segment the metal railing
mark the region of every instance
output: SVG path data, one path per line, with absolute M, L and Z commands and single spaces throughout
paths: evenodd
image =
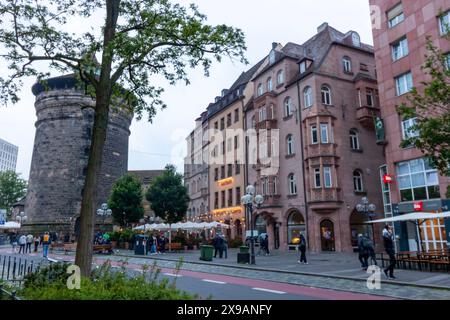
M 32 260 L 25 257 L 6 255 L 0 255 L 0 279 L 6 282 L 11 282 L 13 283 L 18 282 L 22 282 L 27 274 L 33 273 L 38 271 L 43 265 L 52 262 L 38 261 Z

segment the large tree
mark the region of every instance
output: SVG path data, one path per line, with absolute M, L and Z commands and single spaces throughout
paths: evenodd
M 171 224 L 179 222 L 183 219 L 188 208 L 188 204 L 190 200 L 187 189 L 183 183 L 183 176 L 176 172 L 176 168 L 172 165 L 167 165 L 163 174 L 155 178 L 151 183 L 146 193 L 146 198 L 151 204 L 152 209 L 155 213 L 155 215 L 161 218 L 167 223 Z
M 15 203 L 26 195 L 27 182 L 19 177 L 21 175 L 13 171 L 7 171 L 3 172 L 0 172 L 0 209 L 6 209 L 9 214 L 12 206 Z
M 117 181 L 113 187 L 108 203 L 109 208 L 111 209 L 114 222 L 122 226 L 127 227 L 129 224 L 138 222 L 143 217 L 144 209 L 142 204 L 143 198 L 143 192 L 142 185 L 139 179 L 133 175 L 129 174 L 126 174 Z
M 410 134 L 409 138 L 402 142 L 403 147 L 410 146 L 414 146 L 423 152 L 429 157 L 443 175 L 450 175 L 450 63 L 450 55 L 445 53 L 436 46 L 431 39 L 428 39 L 427 47 L 428 51 L 425 63 L 422 68 L 429 78 L 428 80 L 422 83 L 423 87 L 420 91 L 414 87 L 407 99 L 409 101 L 399 108 L 400 113 L 404 119 L 408 119 L 415 118 L 415 125 L 411 127 L 411 131 L 417 134 Z M 446 41 L 450 41 L 450 35 L 447 33 Z
M 88 85 L 88 91 L 95 99 L 95 115 L 86 177 L 83 191 L 80 218 L 80 231 L 75 262 L 81 269 L 82 275 L 88 276 L 91 270 L 93 234 L 95 222 L 96 187 L 106 135 L 111 102 L 117 102 L 133 111 L 139 120 L 146 113 L 150 122 L 159 107 L 166 107 L 161 99 L 162 88 L 155 84 L 155 75 L 166 79 L 172 84 L 179 80 L 189 83 L 187 69 L 202 66 L 206 76 L 213 60 L 219 61 L 225 56 L 245 62 L 244 53 L 246 49 L 243 31 L 224 25 L 211 26 L 206 23 L 206 17 L 199 12 L 194 4 L 186 8 L 167 0 L 53 0 L 45 1 L 23 0 L 0 0 L 0 59 L 8 66 L 10 73 L 0 78 L 0 97 L 3 102 L 18 102 L 23 77 L 34 76 L 41 80 L 50 75 L 49 70 L 53 69 L 61 73 L 74 73 Z M 94 25 L 100 14 L 104 19 L 102 28 L 92 27 L 92 31 L 81 34 L 67 31 L 71 26 L 75 31 L 77 25 Z

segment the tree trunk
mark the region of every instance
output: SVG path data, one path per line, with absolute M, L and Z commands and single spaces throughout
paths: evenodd
M 96 193 L 98 176 L 101 169 L 102 160 L 108 125 L 109 113 L 109 106 L 111 99 L 111 89 L 113 85 L 110 80 L 113 57 L 113 52 L 110 47 L 111 41 L 114 39 L 119 11 L 120 0 L 106 0 L 106 21 L 104 31 L 103 53 L 100 78 L 96 91 L 96 103 L 91 145 L 89 156 L 87 171 L 82 197 L 80 217 L 80 235 L 78 240 L 75 263 L 80 269 L 82 276 L 90 276 L 92 265 L 93 244 L 95 221 L 96 215 L 97 191 Z

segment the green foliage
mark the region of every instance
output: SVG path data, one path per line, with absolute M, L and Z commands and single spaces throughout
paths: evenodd
M 133 241 L 134 237 L 136 234 L 133 230 L 129 229 L 124 229 L 121 233 L 120 232 L 119 241 L 125 242 L 129 242 Z
M 32 273 L 28 274 L 25 278 L 24 285 L 25 288 L 34 287 L 41 287 L 54 284 L 57 285 L 66 285 L 67 280 L 70 275 L 67 272 L 67 268 L 71 265 L 68 263 L 54 263 L 46 267 L 41 269 L 37 272 Z
M 142 273 L 134 277 L 126 273 L 127 263 L 122 264 L 121 270 L 113 270 L 108 262 L 99 268 L 94 270 L 90 278 L 82 277 L 80 290 L 69 290 L 66 284 L 68 275 L 58 272 L 59 277 L 50 282 L 32 281 L 25 282 L 24 289 L 18 294 L 26 299 L 33 300 L 190 300 L 196 297 L 176 289 L 175 282 L 171 283 L 166 279 L 159 280 L 160 270 L 154 265 L 150 270 L 147 266 L 143 266 Z M 43 275 L 38 275 L 37 278 L 45 278 L 44 269 L 37 273 L 43 273 Z M 55 268 L 61 269 L 66 267 L 62 264 Z
M 26 195 L 27 182 L 20 178 L 20 174 L 18 174 L 13 171 L 6 171 L 4 172 L 0 172 L 0 209 L 6 209 L 9 213 L 13 204 L 15 203 Z
M 423 82 L 424 90 L 420 93 L 415 87 L 407 98 L 408 102 L 399 107 L 399 112 L 403 119 L 417 118 L 417 122 L 412 128 L 412 130 L 418 132 L 419 136 L 409 138 L 402 142 L 401 147 L 414 146 L 420 150 L 431 159 L 432 163 L 438 168 L 441 174 L 446 175 L 449 173 L 450 163 L 450 70 L 448 64 L 448 56 L 437 47 L 434 44 L 430 37 L 427 46 L 428 52 L 425 63 L 422 67 L 425 73 L 429 76 L 430 80 Z M 443 39 L 450 40 L 450 33 Z
M 146 199 L 151 203 L 151 207 L 157 217 L 162 218 L 165 222 L 170 224 L 180 222 L 184 217 L 188 207 L 189 199 L 187 188 L 183 184 L 183 177 L 181 174 L 177 173 L 175 167 L 171 165 L 167 165 L 163 174 L 155 178 L 150 185 L 146 194 Z
M 184 246 L 188 244 L 188 240 L 185 234 L 180 232 L 181 233 L 177 233 L 172 239 L 172 243 L 180 243 Z
M 142 185 L 138 178 L 130 174 L 126 174 L 119 179 L 112 188 L 111 195 L 108 202 L 108 206 L 112 210 L 112 214 L 114 222 L 125 227 L 132 223 L 137 223 L 143 217 L 144 209 L 142 205 L 143 197 Z
M 121 234 L 120 232 L 114 231 L 116 232 L 112 232 L 108 233 L 110 241 L 119 241 Z
M 230 248 L 238 248 L 243 245 L 243 241 L 241 239 L 237 238 L 233 239 L 232 239 L 229 244 Z

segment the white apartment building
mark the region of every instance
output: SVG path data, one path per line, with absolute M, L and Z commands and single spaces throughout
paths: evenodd
M 17 158 L 18 152 L 18 147 L 2 139 L 0 139 L 0 172 L 7 171 L 16 171 Z

